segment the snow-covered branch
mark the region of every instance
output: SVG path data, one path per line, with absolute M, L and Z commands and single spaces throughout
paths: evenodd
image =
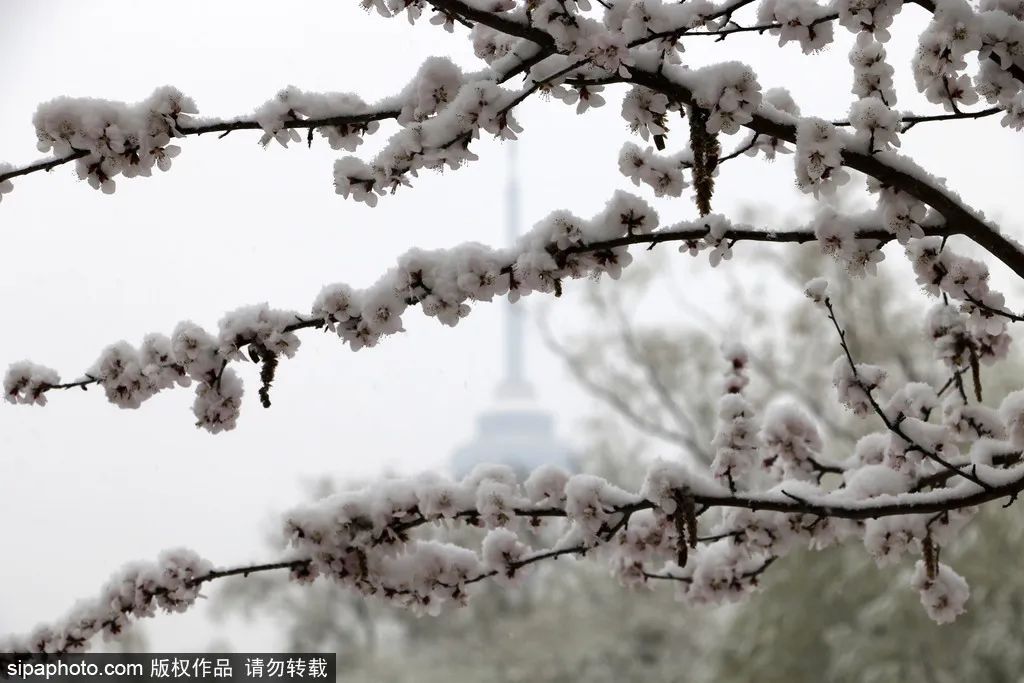
M 678 64 L 683 38 L 757 31 L 779 35 L 781 45 L 795 40 L 809 53 L 832 41 L 834 19 L 858 35 L 858 45 L 850 56 L 858 82 L 853 92 L 866 100 L 848 123 L 864 120 L 873 132 L 883 119 L 899 120 L 882 45 L 890 37 L 887 29 L 901 2 L 840 3 L 831 12 L 809 0 L 761 0 L 756 26 L 739 26 L 731 18 L 753 0 L 734 0 L 718 6 L 706 1 L 676 6 L 645 2 L 626 12 L 606 2 L 604 24 L 587 16 L 588 5 L 549 0 L 535 7 L 508 0 L 485 3 L 444 0 L 410 3 L 393 0 L 366 0 L 385 17 L 405 13 L 414 22 L 428 3 L 447 26 L 454 16 L 472 26 L 477 55 L 490 63 L 490 69 L 465 78 L 451 63 L 429 60 L 403 93 L 370 108 L 355 95 L 319 95 L 288 88 L 249 119 L 189 124 L 195 103 L 171 88 L 162 88 L 140 105 L 64 98 L 41 106 L 35 120 L 41 150 L 55 149 L 57 157 L 18 168 L 0 168 L 0 192 L 10 190 L 10 179 L 77 160 L 79 175 L 97 187 L 112 192 L 114 175 L 147 175 L 154 164 L 166 169 L 179 149 L 168 142 L 173 137 L 239 129 L 264 129 L 264 142 L 275 138 L 283 144 L 299 139 L 294 129 L 319 130 L 336 148 L 354 149 L 380 119 L 395 118 L 405 127 L 369 165 L 351 157 L 339 161 L 335 175 L 339 193 L 372 203 L 376 196 L 408 182 L 407 175 L 420 167 L 458 166 L 473 157 L 465 147 L 481 130 L 512 138 L 517 130 L 508 110 L 536 91 L 552 92 L 568 102 L 580 102 L 579 111 L 602 104 L 599 83 L 628 82 L 640 84 L 668 98 L 666 105 L 716 109 L 708 126 L 732 133 L 736 128 L 721 115 L 773 138 L 796 142 L 797 119 L 773 116 L 774 107 L 762 108 L 752 71 L 741 75 L 751 96 L 737 113 L 720 107 L 736 98 L 728 79 L 741 74 L 728 64 L 700 70 L 698 79 L 664 78 L 666 65 Z M 907 115 L 900 133 L 921 122 L 974 118 L 1005 110 L 1004 126 L 1022 127 L 1024 69 L 1020 38 L 1024 36 L 1019 7 L 990 0 L 978 12 L 959 0 L 917 3 L 934 14 L 915 65 L 919 88 L 952 111 L 947 115 Z M 842 162 L 918 198 L 957 225 L 967 226 L 980 243 L 1008 263 L 1013 254 L 1004 241 L 982 233 L 995 231 L 925 173 L 902 160 L 879 161 L 871 144 L 867 159 L 837 135 Z M 962 56 L 975 50 L 988 59 L 976 88 L 997 106 L 977 112 L 960 112 L 959 105 L 977 100 L 973 85 L 964 81 Z M 529 64 L 528 87 L 518 95 L 505 94 L 496 86 Z M 924 59 L 930 49 L 937 55 L 934 62 Z
M 651 466 L 641 491 L 627 492 L 594 475 L 574 474 L 546 465 L 521 480 L 506 466 L 480 466 L 459 483 L 435 475 L 385 480 L 363 490 L 337 494 L 287 513 L 282 526 L 296 554 L 279 562 L 218 569 L 188 550 L 167 551 L 155 564 L 132 564 L 113 577 L 96 600 L 83 602 L 62 622 L 39 626 L 31 635 L 0 641 L 0 652 L 69 652 L 85 650 L 95 634 L 117 635 L 135 619 L 153 616 L 157 608 L 179 613 L 194 604 L 202 584 L 223 578 L 287 569 L 295 581 L 332 580 L 361 593 L 435 615 L 447 605 L 464 605 L 473 595 L 473 584 L 489 579 L 506 583 L 520 581 L 532 565 L 572 554 L 605 562 L 621 582 L 638 586 L 653 580 L 673 580 L 679 600 L 700 603 L 734 600 L 757 587 L 759 576 L 777 559 L 800 545 L 828 546 L 858 538 L 880 562 L 892 560 L 919 542 L 946 542 L 969 519 L 971 508 L 994 500 L 1015 498 L 1024 487 L 1024 469 L 971 463 L 986 487 L 965 481 L 946 488 L 942 478 L 900 479 L 884 465 L 844 473 L 845 486 L 830 491 L 807 481 L 782 479 L 760 492 L 735 492 L 677 463 L 658 462 Z M 479 548 L 413 537 L 414 530 L 449 531 L 465 525 L 486 530 Z M 754 460 L 777 457 L 770 442 L 791 428 L 786 420 L 773 424 L 769 418 L 761 432 L 765 446 L 748 453 Z M 531 547 L 525 529 L 552 528 L 558 538 L 548 547 Z M 926 606 L 939 621 L 955 616 L 962 604 L 937 612 Z
M 173 87 L 160 87 L 147 99 L 133 104 L 87 98 L 58 98 L 39 106 L 34 118 L 39 151 L 53 151 L 54 157 L 20 167 L 0 164 L 0 187 L 10 188 L 10 180 L 39 171 L 47 171 L 69 162 L 77 162 L 77 174 L 91 185 L 108 193 L 115 190 L 114 179 L 119 175 L 127 178 L 150 175 L 154 166 L 166 171 L 181 149 L 171 141 L 191 136 L 220 133 L 220 138 L 238 130 L 262 130 L 261 145 L 276 141 L 284 146 L 303 139 L 298 130 L 304 130 L 307 143 L 312 144 L 315 133 L 323 137 L 333 149 L 355 150 L 363 141 L 364 136 L 376 132 L 380 121 L 393 119 L 403 126 L 412 126 L 443 108 L 464 83 L 472 79 L 446 58 L 428 59 L 402 92 L 371 105 L 352 93 L 308 93 L 293 87 L 284 88 L 249 117 L 226 119 L 199 119 L 195 102 Z
M 247 359 L 263 365 L 261 399 L 269 405 L 267 393 L 280 357 L 291 357 L 300 347 L 299 330 L 330 328 L 353 350 L 375 346 L 383 337 L 403 331 L 402 315 L 417 304 L 424 313 L 451 327 L 471 312 L 470 304 L 506 294 L 512 301 L 535 292 L 561 295 L 564 280 L 607 274 L 613 278 L 632 261 L 629 246 L 680 243 L 680 250 L 695 254 L 708 248 L 712 265 L 731 257 L 733 248 L 738 242 L 804 243 L 822 239 L 814 229 L 774 232 L 732 225 L 721 216 L 711 215 L 702 220 L 683 222 L 657 231 L 658 214 L 639 197 L 619 192 L 611 199 L 603 212 L 589 221 L 558 211 L 538 224 L 511 249 L 490 249 L 476 244 L 431 252 L 412 250 L 373 285 L 360 291 L 342 283 L 325 286 L 307 312 L 273 309 L 264 304 L 242 308 L 224 315 L 215 336 L 189 320 L 177 324 L 170 336 L 151 334 L 137 348 L 121 340 L 104 350 L 91 369 L 74 381 L 62 382 L 57 372 L 26 360 L 12 365 L 4 378 L 4 395 L 9 402 L 45 405 L 50 390 L 101 386 L 109 401 L 122 408 L 136 408 L 159 391 L 196 382 L 196 398 L 193 409 L 197 425 L 215 433 L 234 428 L 241 407 L 242 383 L 230 364 Z M 873 250 L 898 237 L 875 218 L 875 227 L 852 228 L 848 238 L 857 244 L 870 243 Z M 928 227 L 928 235 L 946 236 L 944 226 Z
M 285 143 L 299 139 L 295 129 L 307 129 L 310 144 L 315 131 L 327 138 L 332 147 L 354 149 L 361 141 L 360 135 L 375 131 L 378 121 L 399 118 L 401 109 L 385 107 L 372 110 L 350 95 L 318 95 L 311 97 L 294 89 L 285 90 L 260 110 L 262 120 L 240 119 L 211 122 L 190 117 L 196 111 L 191 100 L 172 88 L 161 88 L 145 101 L 133 105 L 105 101 L 62 98 L 41 106 L 35 117 L 40 150 L 56 152 L 53 158 L 16 168 L 7 167 L 0 174 L 0 183 L 39 171 L 47 171 L 67 163 L 78 161 L 77 174 L 98 189 L 113 193 L 115 177 L 120 174 L 126 177 L 149 176 L 154 165 L 166 171 L 181 148 L 170 144 L 171 139 L 220 132 L 222 137 L 235 130 L 264 130 L 264 145 L 272 138 Z M 273 108 L 283 108 L 284 117 L 267 117 Z M 317 110 L 331 113 L 313 114 Z
M 946 222 L 950 233 L 967 235 L 1010 268 L 1020 277 L 1024 277 L 1024 250 L 1014 241 L 1007 238 L 932 177 L 907 159 L 888 153 L 861 152 L 853 139 L 844 139 L 838 130 L 824 130 L 832 124 L 798 119 L 778 110 L 761 107 L 757 113 L 729 114 L 740 124 L 767 138 L 796 143 L 800 155 L 801 139 L 810 147 L 808 161 L 813 167 L 821 166 L 827 172 L 817 171 L 821 180 L 808 179 L 804 181 L 809 189 L 819 185 L 826 193 L 839 176 L 840 165 L 849 166 L 875 179 L 881 186 L 894 189 L 936 210 Z M 632 81 L 687 104 L 704 106 L 691 88 L 700 86 L 701 81 L 681 72 L 657 73 L 632 69 Z M 815 143 L 811 138 L 815 125 L 826 137 Z M 832 174 L 827 173 L 828 165 L 820 166 L 831 156 L 835 159 Z M 798 158 L 798 174 L 801 165 Z

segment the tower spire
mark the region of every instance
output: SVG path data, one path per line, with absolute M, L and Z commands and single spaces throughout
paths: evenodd
M 525 324 L 524 301 L 513 304 L 506 302 L 504 309 L 503 347 L 504 377 L 497 389 L 495 405 L 478 416 L 476 433 L 470 442 L 458 449 L 453 456 L 452 468 L 456 477 L 464 477 L 478 464 L 488 462 L 502 463 L 525 475 L 543 464 L 552 464 L 571 471 L 575 470 L 571 452 L 556 438 L 554 417 L 533 400 L 534 389 L 526 377 L 524 358 Z M 520 199 L 514 146 L 507 143 L 507 169 L 505 201 L 505 224 L 507 240 L 514 243 L 519 237 L 519 219 Z
M 524 364 L 524 338 L 523 301 L 514 305 L 506 301 L 505 308 L 504 350 L 504 378 L 498 390 L 499 398 L 524 398 L 533 396 L 533 388 L 525 377 Z M 506 172 L 505 221 L 506 240 L 512 247 L 520 234 L 519 217 L 520 199 L 516 150 L 516 144 L 506 144 L 507 154 Z

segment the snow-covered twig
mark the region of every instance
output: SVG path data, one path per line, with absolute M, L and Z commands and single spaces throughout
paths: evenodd
M 770 231 L 731 225 L 716 217 L 655 230 L 658 216 L 638 197 L 618 192 L 604 212 L 590 222 L 559 213 L 538 224 L 513 250 L 490 250 L 475 244 L 440 252 L 412 251 L 400 259 L 399 265 L 366 290 L 355 290 L 343 284 L 326 286 L 307 313 L 271 309 L 264 305 L 246 307 L 227 314 L 221 321 L 219 335 L 212 335 L 190 321 L 178 324 L 171 336 L 149 335 L 137 349 L 122 341 L 106 349 L 93 367 L 75 381 L 61 382 L 56 372 L 29 362 L 14 363 L 3 380 L 7 401 L 42 405 L 49 391 L 101 385 L 112 404 L 133 409 L 161 390 L 197 382 L 197 397 L 194 410 L 198 425 L 215 432 L 233 428 L 240 408 L 242 384 L 228 364 L 251 357 L 248 348 L 255 345 L 290 358 L 300 346 L 298 331 L 314 328 L 331 328 L 354 350 L 375 345 L 384 336 L 403 331 L 401 316 L 409 306 L 420 305 L 425 313 L 453 326 L 470 311 L 469 301 L 488 301 L 507 292 L 512 299 L 535 292 L 561 294 L 562 280 L 606 273 L 613 277 L 632 260 L 628 246 L 681 243 L 684 249 L 742 242 L 805 243 L 818 239 L 812 230 Z M 857 233 L 858 238 L 887 242 L 895 236 L 882 228 Z M 941 226 L 929 229 L 929 234 L 946 234 Z
M 153 616 L 157 606 L 169 612 L 182 612 L 194 603 L 203 584 L 225 578 L 286 569 L 299 583 L 328 577 L 363 593 L 434 613 L 446 603 L 463 604 L 472 596 L 471 586 L 487 579 L 514 581 L 534 564 L 569 555 L 592 557 L 608 562 L 619 579 L 628 583 L 669 580 L 679 583 L 678 598 L 698 602 L 728 600 L 757 587 L 757 578 L 777 559 L 802 540 L 829 544 L 862 529 L 854 523 L 840 530 L 837 520 L 866 520 L 957 511 L 1019 493 L 1024 487 L 1024 473 L 1018 465 L 1007 471 L 985 469 L 992 485 L 982 490 L 969 483 L 936 491 L 871 496 L 855 501 L 842 489 L 830 493 L 784 482 L 766 493 L 733 493 L 680 465 L 661 462 L 652 465 L 642 490 L 631 494 L 591 475 L 573 475 L 546 465 L 521 482 L 505 466 L 481 466 L 459 483 L 429 475 L 405 480 L 386 480 L 366 490 L 335 495 L 288 513 L 284 527 L 300 555 L 276 562 L 217 569 L 188 550 L 167 551 L 155 565 L 132 564 L 113 578 L 97 600 L 82 603 L 62 622 L 42 625 L 29 635 L 0 640 L 0 652 L 71 652 L 85 650 L 96 634 L 119 635 L 134 619 Z M 723 518 L 715 533 L 693 537 L 693 551 L 682 565 L 673 562 L 679 518 L 687 512 L 675 502 L 683 497 L 705 510 L 719 508 L 747 511 L 744 515 Z M 479 551 L 444 543 L 414 540 L 410 533 L 419 528 L 460 524 L 489 528 Z M 521 522 L 533 527 L 556 520 L 567 521 L 560 540 L 549 548 L 529 548 L 517 531 Z M 768 547 L 760 540 L 768 527 L 774 530 Z M 807 524 L 805 518 L 831 521 Z

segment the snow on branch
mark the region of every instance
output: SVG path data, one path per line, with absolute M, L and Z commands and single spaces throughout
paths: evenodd
M 376 132 L 381 120 L 393 119 L 403 126 L 416 124 L 443 108 L 469 78 L 447 58 L 427 59 L 411 82 L 398 94 L 370 105 L 352 93 L 308 93 L 290 85 L 257 109 L 251 118 L 214 119 L 198 118 L 196 103 L 173 87 L 160 87 L 144 101 L 132 104 L 89 98 L 58 98 L 40 105 L 33 119 L 40 152 L 52 152 L 54 157 L 21 167 L 3 166 L 0 170 L 0 193 L 11 190 L 10 179 L 75 161 L 77 174 L 95 188 L 112 194 L 117 176 L 128 178 L 151 175 L 154 166 L 166 172 L 181 148 L 170 143 L 173 139 L 219 132 L 221 138 L 236 130 L 263 130 L 262 145 L 275 141 L 284 146 L 303 139 L 297 131 L 305 129 L 307 144 L 312 144 L 314 133 L 323 137 L 333 149 L 355 150 L 367 135 Z
M 858 539 L 881 565 L 910 552 L 923 555 L 912 580 L 930 617 L 943 624 L 962 612 L 968 593 L 966 583 L 937 559 L 936 547 L 952 542 L 979 504 L 1015 496 L 1024 488 L 1024 465 L 999 466 L 974 456 L 967 464 L 978 481 L 939 478 L 929 462 L 920 459 L 901 471 L 864 459 L 860 445 L 848 465 L 833 464 L 828 471 L 842 475 L 845 485 L 830 490 L 806 468 L 777 465 L 801 449 L 820 450 L 820 440 L 806 437 L 816 429 L 809 419 L 769 410 L 758 436 L 737 453 L 748 476 L 728 476 L 728 488 L 678 463 L 658 461 L 651 465 L 640 491 L 626 491 L 597 476 L 569 473 L 548 464 L 522 480 L 506 465 L 481 465 L 459 482 L 432 474 L 404 479 L 386 479 L 361 490 L 339 493 L 292 510 L 281 522 L 294 556 L 275 563 L 214 570 L 211 564 L 186 550 L 168 551 L 154 564 L 132 564 L 113 577 L 97 599 L 80 603 L 62 622 L 40 625 L 30 635 L 0 640 L 0 652 L 71 652 L 85 650 L 95 634 L 116 636 L 134 619 L 153 616 L 157 608 L 179 613 L 194 604 L 202 584 L 225 577 L 288 569 L 294 581 L 330 580 L 367 596 L 436 616 L 447 606 L 463 606 L 474 596 L 474 584 L 490 579 L 506 584 L 521 582 L 534 564 L 570 555 L 602 561 L 624 585 L 641 586 L 664 581 L 675 583 L 677 600 L 703 604 L 737 600 L 757 588 L 761 574 L 778 558 L 805 544 L 819 549 Z M 416 537 L 414 532 L 431 530 L 441 537 L 464 526 L 481 529 L 477 542 L 465 544 L 466 534 L 452 534 L 460 543 Z M 742 348 L 727 353 L 732 369 L 725 396 L 736 396 L 741 385 Z M 1004 403 L 1009 422 L 1022 423 L 1024 403 L 1016 396 Z M 958 599 L 942 601 L 942 590 L 953 590 Z M 1019 444 L 1006 446 L 1019 459 Z M 537 546 L 544 536 L 554 540 Z
M 534 92 L 551 93 L 583 111 L 603 103 L 602 87 L 619 82 L 643 86 L 651 93 L 634 92 L 656 104 L 655 117 L 686 107 L 712 137 L 748 126 L 767 141 L 798 142 L 796 132 L 818 126 L 830 149 L 812 147 L 808 152 L 832 159 L 820 169 L 830 181 L 820 184 L 804 163 L 797 163 L 798 183 L 810 191 L 828 190 L 843 179 L 842 165 L 848 165 L 927 204 L 1023 275 L 1024 257 L 933 178 L 905 160 L 875 155 L 899 144 L 898 135 L 917 123 L 979 117 L 1002 110 L 1004 126 L 1024 127 L 1024 62 L 1022 13 L 1018 5 L 988 0 L 977 10 L 961 0 L 918 1 L 935 16 L 922 37 L 914 67 L 919 90 L 952 112 L 948 115 L 915 115 L 893 111 L 896 98 L 883 44 L 891 38 L 887 29 L 903 5 L 899 0 L 840 2 L 832 11 L 809 0 L 762 0 L 757 11 L 758 25 L 742 27 L 732 17 L 753 0 L 735 0 L 718 5 L 704 0 L 674 6 L 648 0 L 627 7 L 603 1 L 597 18 L 588 3 L 555 0 L 523 5 L 511 0 L 489 2 L 368 0 L 363 4 L 387 17 L 404 14 L 414 23 L 428 7 L 436 13 L 431 23 L 470 25 L 475 52 L 490 68 L 467 76 L 447 60 L 428 60 L 403 92 L 370 108 L 355 95 L 303 93 L 291 87 L 259 109 L 253 119 L 193 122 L 194 102 L 171 88 L 160 89 L 136 106 L 98 100 L 64 98 L 42 105 L 34 118 L 42 151 L 53 149 L 58 156 L 23 167 L 0 169 L 0 194 L 11 189 L 10 179 L 74 160 L 88 183 L 110 193 L 116 176 L 148 175 L 154 165 L 165 170 L 179 150 L 170 139 L 207 132 L 262 129 L 264 144 L 274 138 L 283 144 L 300 139 L 296 129 L 321 132 L 335 148 L 353 150 L 381 119 L 395 118 L 402 127 L 371 162 L 349 157 L 337 161 L 334 175 L 338 193 L 373 205 L 379 196 L 407 183 L 419 168 L 457 167 L 474 158 L 467 145 L 483 131 L 508 139 L 519 131 L 510 110 Z M 859 134 L 850 140 L 821 128 L 825 122 L 798 120 L 795 107 L 783 108 L 795 117 L 778 117 L 775 106 L 762 106 L 754 73 L 728 62 L 690 72 L 678 68 L 685 38 L 755 30 L 779 35 L 780 44 L 797 41 L 805 52 L 816 52 L 832 40 L 832 20 L 858 34 L 850 59 L 856 76 L 852 92 L 858 97 L 848 119 Z M 964 57 L 974 52 L 985 59 L 974 82 L 964 72 Z M 528 73 L 526 88 L 517 94 L 498 85 L 521 71 Z M 642 107 L 622 114 L 646 138 Z M 979 94 L 996 106 L 966 113 L 958 107 L 977 101 Z M 712 170 L 694 169 L 699 196 Z M 668 132 L 662 122 L 654 138 L 660 149 Z
M 374 284 L 360 291 L 342 283 L 325 286 L 306 313 L 274 309 L 265 304 L 244 307 L 223 316 L 216 335 L 188 320 L 177 324 L 170 335 L 150 334 L 136 347 L 122 340 L 106 348 L 92 367 L 76 380 L 62 383 L 56 371 L 25 360 L 11 365 L 3 379 L 4 397 L 12 403 L 45 405 L 50 390 L 100 386 L 110 402 L 122 408 L 136 408 L 161 390 L 197 384 L 193 411 L 197 425 L 214 433 L 235 428 L 242 402 L 243 384 L 230 364 L 247 359 L 262 366 L 261 402 L 269 407 L 269 389 L 280 359 L 293 357 L 302 342 L 296 333 L 309 328 L 330 329 L 353 350 L 375 346 L 383 337 L 404 331 L 402 317 L 414 305 L 443 324 L 453 326 L 470 313 L 472 304 L 505 295 L 512 301 L 535 292 L 561 295 L 564 280 L 604 275 L 614 278 L 632 262 L 629 246 L 679 242 L 681 251 L 695 253 L 708 248 L 712 265 L 730 257 L 734 244 L 744 241 L 802 243 L 820 239 L 813 229 L 773 232 L 734 225 L 716 214 L 699 221 L 683 222 L 657 231 L 658 214 L 639 197 L 618 191 L 600 214 L 589 221 L 561 211 L 540 222 L 511 249 L 491 249 L 475 243 L 438 251 L 410 250 Z M 876 215 L 873 223 L 853 226 L 842 236 L 855 246 L 849 258 L 857 259 L 868 247 L 880 255 L 880 247 L 898 236 Z M 946 235 L 942 226 L 930 226 L 928 235 Z M 837 255 L 844 253 L 825 238 L 823 245 Z M 993 302 L 987 291 L 977 291 L 977 296 Z

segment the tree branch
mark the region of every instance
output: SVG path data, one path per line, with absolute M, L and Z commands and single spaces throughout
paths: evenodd
M 564 267 L 568 259 L 574 255 L 611 253 L 616 248 L 642 244 L 651 245 L 675 242 L 691 242 L 705 238 L 711 230 L 706 227 L 688 227 L 679 229 L 666 229 L 648 233 L 636 233 L 613 239 L 601 240 L 560 249 L 556 243 L 549 243 L 545 250 L 560 267 Z M 817 240 L 813 230 L 768 231 L 746 228 L 731 228 L 723 233 L 722 239 L 736 243 L 744 241 L 775 243 L 807 243 Z M 282 327 L 280 333 L 287 334 L 311 328 L 323 328 L 330 322 L 321 317 L 305 317 L 295 314 L 295 321 Z M 87 375 L 81 379 L 66 383 L 45 383 L 39 387 L 39 395 L 55 389 L 87 388 L 101 382 L 101 378 Z M 878 229 L 861 231 L 855 234 L 858 239 L 873 239 L 881 243 L 894 239 L 893 233 Z M 515 290 L 515 282 L 513 277 L 514 261 L 501 266 L 500 273 L 511 279 L 511 288 Z M 945 226 L 935 226 L 924 229 L 927 235 L 947 235 Z M 239 352 L 259 339 L 237 339 L 235 346 Z M 430 293 L 426 291 L 423 295 L 412 298 L 405 303 L 412 305 L 421 303 Z
M 392 108 L 355 115 L 341 115 L 312 119 L 291 119 L 283 122 L 282 129 L 311 129 L 336 126 L 359 125 L 398 117 L 401 112 Z M 175 126 L 180 137 L 196 136 L 211 133 L 220 132 L 224 135 L 237 130 L 262 130 L 262 126 L 253 119 L 239 119 L 212 122 L 194 126 Z M 0 182 L 39 171 L 48 171 L 61 165 L 89 156 L 90 152 L 86 150 L 77 150 L 71 154 L 42 161 L 0 173 Z
M 906 132 L 916 125 L 921 123 L 954 120 L 979 119 L 1004 112 L 999 107 L 991 107 L 973 112 L 957 112 L 944 114 L 930 115 L 923 115 L 911 114 L 901 117 L 901 122 L 903 125 L 901 132 Z M 848 127 L 853 125 L 849 120 L 832 121 L 831 124 L 840 127 Z
M 963 471 L 955 467 L 945 459 L 932 450 L 926 448 L 908 435 L 900 425 L 900 419 L 893 420 L 888 417 L 873 395 L 872 388 L 864 383 L 846 340 L 846 333 L 839 323 L 829 298 L 825 297 L 824 303 L 828 316 L 838 335 L 841 347 L 851 371 L 859 387 L 863 391 L 876 415 L 880 418 L 887 429 L 912 447 L 906 450 L 916 450 L 929 459 L 937 463 L 952 474 L 958 475 L 985 489 L 989 488 L 988 484 L 972 473 Z
M 871 154 L 844 148 L 842 153 L 843 163 L 880 181 L 886 185 L 898 188 L 938 211 L 944 218 L 948 227 L 945 233 L 966 235 L 1002 262 L 1020 277 L 1024 279 L 1024 253 L 1016 242 L 1003 236 L 972 211 L 964 207 L 956 196 L 941 188 L 883 161 L 885 154 Z M 663 74 L 631 69 L 629 80 L 666 95 L 672 100 L 691 105 L 694 101 L 691 91 L 684 86 L 671 80 Z M 796 143 L 796 127 L 792 124 L 768 118 L 763 114 L 754 114 L 752 120 L 744 125 L 753 131 L 790 142 Z

